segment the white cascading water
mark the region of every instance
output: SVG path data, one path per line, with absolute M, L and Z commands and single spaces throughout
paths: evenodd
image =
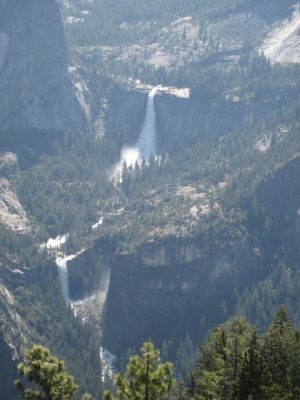
M 47 242 L 42 244 L 41 248 L 55 253 L 56 257 L 55 261 L 58 269 L 58 273 L 63 297 L 67 305 L 70 305 L 75 316 L 80 316 L 83 323 L 85 323 L 85 316 L 81 309 L 87 309 L 87 313 L 90 314 L 91 309 L 96 305 L 100 306 L 100 312 L 102 316 L 103 308 L 109 288 L 110 276 L 110 270 L 104 270 L 102 273 L 102 277 L 99 289 L 97 293 L 85 299 L 74 302 L 70 299 L 69 286 L 68 262 L 75 259 L 87 249 L 83 249 L 75 254 L 67 256 L 61 252 L 62 245 L 65 244 L 69 235 L 64 235 L 54 238 L 50 238 Z M 116 357 L 106 349 L 100 346 L 100 354 L 99 354 L 102 367 L 101 379 L 104 383 L 106 377 L 113 378 L 115 372 L 114 365 Z M 92 226 L 92 229 L 97 229 L 103 222 L 103 216 Z
M 67 304 L 72 304 L 72 301 L 69 294 L 69 282 L 68 265 L 67 265 L 69 261 L 71 261 L 76 258 L 86 250 L 84 249 L 83 249 L 77 253 L 72 255 L 66 256 L 60 253 L 58 255 L 56 258 L 56 264 L 58 268 L 59 279 L 60 281 L 63 296 Z
M 56 260 L 56 264 L 58 268 L 59 279 L 60 281 L 63 296 L 67 304 L 70 304 L 69 287 L 69 282 L 68 271 L 67 262 L 74 258 L 74 256 L 70 256 L 66 257 L 57 257 Z
M 61 251 L 61 247 L 65 244 L 69 235 L 68 234 L 59 236 L 55 238 L 51 238 L 45 243 L 41 244 L 41 248 L 53 253 L 56 255 L 56 264 L 58 268 L 59 278 L 61 286 L 63 296 L 67 304 L 71 303 L 70 302 L 69 292 L 68 273 L 67 262 L 71 260 L 77 256 L 73 255 L 69 256 L 64 255 Z
M 112 168 L 111 178 L 116 178 L 121 172 L 123 167 L 124 161 L 129 166 L 135 167 L 136 163 L 141 163 L 143 159 L 148 160 L 151 156 L 156 154 L 156 117 L 154 103 L 154 99 L 157 92 L 157 88 L 154 88 L 149 92 L 148 97 L 147 106 L 145 120 L 137 142 L 134 147 L 125 147 L 121 150 L 121 154 L 119 162 Z
M 56 264 L 58 268 L 59 277 L 62 290 L 62 293 L 66 303 L 72 305 L 72 301 L 69 294 L 69 281 L 68 266 L 68 262 L 73 260 L 86 251 L 86 249 L 84 248 L 75 254 L 67 256 L 59 254 L 57 258 L 56 259 Z
M 157 90 L 158 89 L 154 88 L 149 92 L 148 98 L 146 114 L 145 120 L 136 146 L 139 151 L 140 158 L 148 160 L 151 156 L 156 154 L 156 118 L 154 104 L 154 100 Z

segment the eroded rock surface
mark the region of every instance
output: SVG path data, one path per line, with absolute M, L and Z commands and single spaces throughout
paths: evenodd
M 267 58 L 269 58 L 272 63 L 300 63 L 300 7 L 297 6 L 291 18 L 284 19 L 276 23 L 261 47 L 261 50 Z
M 13 231 L 23 233 L 30 230 L 30 222 L 28 219 L 25 211 L 19 200 L 12 183 L 15 174 L 19 171 L 18 164 L 18 160 L 16 154 L 9 152 L 4 153 L 0 153 L 0 224 L 2 224 Z
M 0 380 L 0 398 L 12 398 L 16 395 L 13 383 L 17 376 L 16 364 L 20 361 L 20 357 L 23 353 L 24 349 L 27 344 L 27 335 L 29 330 L 27 326 L 15 309 L 15 301 L 14 297 L 0 279 L 0 351 L 1 357 Z M 0 264 L 0 270 L 6 268 Z
M 0 224 L 3 224 L 10 229 L 16 232 L 25 232 L 30 230 L 30 223 L 27 217 L 26 213 L 19 200 L 17 195 L 13 189 L 9 181 L 4 178 L 0 178 Z

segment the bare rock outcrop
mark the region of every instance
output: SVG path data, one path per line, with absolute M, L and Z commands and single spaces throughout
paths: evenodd
M 58 5 L 54 0 L 45 0 L 41 1 L 31 0 L 0 0 L 0 90 L 1 94 L 0 105 L 0 143 L 7 148 L 12 148 L 20 144 L 30 145 L 35 148 L 35 141 L 42 143 L 65 129 L 84 129 L 86 125 L 86 120 L 78 101 L 74 93 L 72 85 L 67 75 L 68 57 L 68 51 L 64 36 Z

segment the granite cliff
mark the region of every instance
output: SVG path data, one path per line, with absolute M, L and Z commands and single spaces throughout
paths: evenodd
M 0 90 L 2 94 L 0 102 L 0 138 L 2 146 L 10 149 L 22 145 L 28 145 L 35 149 L 39 148 L 46 149 L 49 144 L 58 133 L 67 129 L 85 129 L 86 121 L 67 75 L 68 53 L 57 3 L 53 0 L 47 0 L 40 2 L 33 0 L 24 1 L 20 0 L 1 0 L 0 5 Z

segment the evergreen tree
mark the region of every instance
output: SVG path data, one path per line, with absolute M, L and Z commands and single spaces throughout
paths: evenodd
M 291 379 L 292 375 L 292 358 L 293 332 L 292 325 L 285 307 L 281 305 L 270 327 L 265 336 L 264 353 L 268 367 L 272 375 L 272 379 L 277 386 L 277 392 L 280 397 L 286 399 L 291 398 L 292 383 Z
M 293 395 L 295 399 L 296 399 L 300 398 L 300 332 L 298 331 L 297 331 L 294 336 L 292 352 L 291 364 L 292 364 L 291 376 L 293 391 Z
M 187 400 L 191 398 L 191 396 L 184 384 L 184 383 L 180 378 L 176 383 L 175 391 L 174 396 L 176 400 Z
M 194 396 L 196 387 L 196 379 L 194 371 L 193 370 L 190 374 L 188 384 L 187 392 L 188 396 L 192 398 Z
M 26 363 L 20 363 L 18 366 L 18 370 L 21 377 L 26 377 L 29 382 L 33 384 L 33 388 L 26 388 L 22 380 L 17 380 L 15 384 L 22 397 L 27 400 L 73 400 L 75 395 L 78 391 L 78 387 L 74 381 L 74 379 L 65 369 L 64 363 L 52 355 L 48 349 L 42 346 L 34 345 L 31 349 L 26 352 Z M 82 398 L 91 400 L 91 396 L 86 394 Z
M 196 372 L 197 378 L 197 388 L 196 393 L 201 400 L 212 399 L 220 399 L 221 389 L 221 381 L 224 376 L 226 357 L 226 351 L 225 351 L 227 340 L 227 333 L 223 327 L 217 327 L 212 333 L 207 343 L 204 344 L 202 348 L 202 354 L 197 366 Z
M 250 398 L 253 400 L 263 400 L 274 399 L 273 394 L 273 384 L 271 374 L 267 366 L 265 361 L 260 353 L 260 350 L 257 344 L 257 338 L 255 333 L 250 345 L 246 352 L 242 368 L 238 382 L 237 391 L 237 396 L 238 400 L 247 400 Z
M 205 400 L 211 399 L 228 400 L 232 399 L 237 385 L 238 379 L 243 363 L 243 358 L 245 351 L 251 340 L 253 333 L 253 329 L 244 318 L 235 318 L 227 324 L 216 328 L 212 333 L 207 343 L 203 345 L 200 359 L 197 366 L 196 375 L 196 392 L 197 398 Z
M 118 374 L 116 380 L 117 392 L 115 398 L 112 393 L 108 391 L 105 394 L 105 400 L 161 400 L 169 398 L 173 383 L 172 370 L 172 365 L 168 363 L 161 364 L 159 351 L 155 349 L 152 343 L 148 342 L 149 343 L 144 343 L 140 350 L 141 354 L 130 357 L 125 374 Z

